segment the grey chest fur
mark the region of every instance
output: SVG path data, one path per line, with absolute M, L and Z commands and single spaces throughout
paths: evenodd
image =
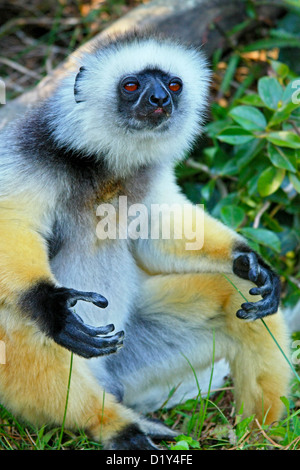
M 117 216 L 109 222 L 119 224 L 119 197 L 126 198 L 128 207 L 135 203 L 142 203 L 149 189 L 150 175 L 144 171 L 132 178 L 122 182 L 108 182 L 84 192 L 82 188 L 78 188 L 78 192 L 72 190 L 72 198 L 63 198 L 58 203 L 56 211 L 56 220 L 53 225 L 53 235 L 50 245 L 51 269 L 60 285 L 80 290 L 97 292 L 107 298 L 109 304 L 107 308 L 103 310 L 84 302 L 78 302 L 74 310 L 82 317 L 84 321 L 92 325 L 101 325 L 113 323 L 117 330 L 124 328 L 125 323 L 129 313 L 133 311 L 139 291 L 140 276 L 132 252 L 132 240 L 119 238 L 102 240 L 97 236 L 97 228 L 101 218 L 97 216 L 97 209 L 102 204 L 108 205 Z

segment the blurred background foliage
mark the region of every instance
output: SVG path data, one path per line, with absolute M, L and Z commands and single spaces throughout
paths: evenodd
M 212 59 L 213 77 L 210 115 L 204 130 L 203 138 L 184 164 L 177 168 L 178 178 L 187 195 L 196 203 L 203 203 L 210 213 L 248 238 L 254 249 L 261 253 L 280 274 L 283 282 L 283 300 L 286 305 L 294 306 L 300 297 L 300 106 L 300 1 L 285 1 L 286 10 L 276 24 L 262 25 L 251 36 L 242 34 L 237 44 L 230 39 L 237 28 L 247 30 L 248 24 L 256 19 L 255 2 L 249 2 L 248 11 L 249 19 L 227 33 L 228 47 L 227 51 L 217 50 Z
M 247 5 L 247 19 L 229 31 L 222 32 L 226 40 L 226 47 L 216 50 L 211 60 L 213 75 L 210 104 L 204 132 L 193 152 L 176 169 L 178 180 L 184 191 L 193 202 L 203 204 L 210 213 L 248 238 L 252 246 L 263 255 L 280 274 L 283 282 L 283 302 L 287 305 L 294 305 L 300 296 L 300 171 L 300 0 L 261 1 L 257 0 L 243 0 Z M 118 18 L 136 6 L 147 1 L 135 0 L 62 0 L 58 1 L 42 0 L 12 0 L 8 2 L 0 2 L 0 77 L 5 80 L 8 100 L 14 98 L 35 85 L 69 55 L 76 48 L 93 37 Z M 264 3 L 283 6 L 283 13 L 276 22 L 259 17 L 256 6 Z

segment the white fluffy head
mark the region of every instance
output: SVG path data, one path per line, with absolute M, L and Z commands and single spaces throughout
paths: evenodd
M 200 132 L 207 100 L 210 74 L 205 58 L 195 49 L 178 44 L 169 39 L 159 39 L 153 36 L 126 35 L 127 36 L 109 41 L 95 48 L 78 58 L 79 63 L 76 71 L 70 73 L 64 80 L 54 96 L 54 112 L 52 119 L 55 137 L 58 142 L 71 148 L 81 150 L 87 154 L 100 155 L 105 158 L 109 168 L 119 175 L 127 175 L 139 166 L 160 160 L 181 160 Z M 118 85 L 122 76 L 139 73 L 146 69 L 157 69 L 181 78 L 183 87 L 177 111 L 172 114 L 168 130 L 128 130 L 118 121 Z M 81 65 L 85 70 L 79 85 L 79 93 L 82 100 L 77 103 L 74 98 L 74 85 L 76 76 Z

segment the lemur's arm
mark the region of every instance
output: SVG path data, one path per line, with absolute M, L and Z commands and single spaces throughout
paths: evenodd
M 106 299 L 99 294 L 82 292 L 58 286 L 49 266 L 46 242 L 41 234 L 45 229 L 41 223 L 39 215 L 39 208 L 36 202 L 30 208 L 30 204 L 25 205 L 19 200 L 7 200 L 1 200 L 0 207 L 0 302 L 8 305 L 21 313 L 26 318 L 32 319 L 37 325 L 41 331 L 60 345 L 84 357 L 98 356 L 115 352 L 122 342 L 123 333 L 118 333 L 113 336 L 105 336 L 114 329 L 113 325 L 95 328 L 84 324 L 80 317 L 69 309 L 79 300 L 88 301 L 102 308 L 106 307 L 107 303 Z M 98 335 L 104 335 L 101 339 Z
M 136 257 L 139 264 L 144 270 L 152 274 L 166 273 L 203 272 L 234 273 L 238 277 L 249 280 L 258 286 L 250 288 L 250 295 L 262 295 L 262 300 L 255 302 L 245 302 L 237 313 L 238 317 L 251 320 L 277 312 L 280 300 L 280 282 L 278 277 L 259 255 L 250 248 L 245 240 L 235 232 L 205 212 L 202 207 L 192 205 L 180 191 L 170 174 L 154 190 L 148 204 L 150 229 L 148 239 L 138 240 L 136 244 Z M 164 210 L 163 204 L 168 205 L 171 210 Z M 162 216 L 157 218 L 158 209 L 161 209 Z

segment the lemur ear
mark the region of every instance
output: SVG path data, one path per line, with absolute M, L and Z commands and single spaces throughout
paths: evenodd
M 76 76 L 74 86 L 74 93 L 75 101 L 78 103 L 85 101 L 81 96 L 80 98 L 80 80 L 82 80 L 84 73 L 86 70 L 86 68 L 82 66 L 82 68 L 81 66 L 78 73 Z

